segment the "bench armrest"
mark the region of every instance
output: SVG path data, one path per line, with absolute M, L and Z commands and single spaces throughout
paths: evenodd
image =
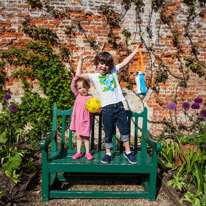
M 52 130 L 47 138 L 40 141 L 40 147 L 43 151 L 43 149 L 47 149 L 49 144 L 51 143 L 55 136 L 57 131 L 56 130 Z
M 152 137 L 147 133 L 145 135 L 144 133 L 144 138 L 146 142 L 147 142 L 149 146 L 153 148 L 156 152 L 160 152 L 162 149 L 162 147 L 160 143 L 156 142 L 150 138 Z

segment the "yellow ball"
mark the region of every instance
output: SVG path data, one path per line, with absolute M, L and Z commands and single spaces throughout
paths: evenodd
M 91 98 L 87 100 L 86 105 L 87 110 L 91 113 L 95 113 L 101 108 L 101 104 L 100 100 L 99 100 L 96 98 Z

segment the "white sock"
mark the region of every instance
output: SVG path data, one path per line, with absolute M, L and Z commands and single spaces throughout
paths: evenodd
M 110 156 L 111 156 L 111 153 L 105 153 Z
M 131 153 L 131 151 L 129 152 L 125 152 L 127 155 Z

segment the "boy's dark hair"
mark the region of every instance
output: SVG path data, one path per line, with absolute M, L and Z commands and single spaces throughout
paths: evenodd
M 102 52 L 98 54 L 97 54 L 94 60 L 94 63 L 96 67 L 99 63 L 103 63 L 108 66 L 109 66 L 109 70 L 111 70 L 114 66 L 114 62 L 113 58 L 110 53 L 106 52 Z
M 83 86 L 88 89 L 90 88 L 90 85 L 88 81 L 83 79 L 78 79 L 76 82 L 75 86 L 77 89 L 77 83 L 79 82 L 83 82 Z

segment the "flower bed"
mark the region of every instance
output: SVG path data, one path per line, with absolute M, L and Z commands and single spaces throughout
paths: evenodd
M 177 116 L 176 109 L 177 104 L 173 102 L 169 103 L 168 107 L 170 114 L 169 120 L 164 119 L 165 127 L 162 133 L 158 136 L 158 140 L 162 143 L 163 148 L 159 160 L 159 164 L 161 171 L 164 176 L 164 181 L 166 181 L 168 186 L 174 190 L 178 196 L 181 204 L 194 205 L 199 205 L 201 206 L 206 205 L 206 112 L 205 107 L 206 105 L 200 97 L 194 99 L 194 101 L 191 106 L 191 111 L 190 108 L 190 103 L 185 101 L 182 105 L 183 113 L 185 117 L 184 121 L 180 121 Z M 188 144 L 189 146 L 185 151 L 184 146 Z M 177 157 L 180 161 L 177 165 Z

